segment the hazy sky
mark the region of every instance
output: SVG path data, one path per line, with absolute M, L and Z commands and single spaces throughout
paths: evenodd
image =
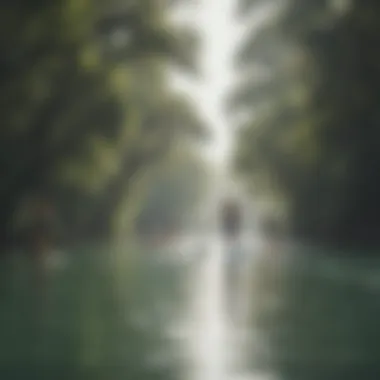
M 182 77 L 175 77 L 175 83 L 187 92 L 196 102 L 208 124 L 215 132 L 215 139 L 207 152 L 212 160 L 220 161 L 224 159 L 228 153 L 231 137 L 229 132 L 231 128 L 227 124 L 224 114 L 222 101 L 228 90 L 233 78 L 233 71 L 232 62 L 234 49 L 237 45 L 241 29 L 234 21 L 233 13 L 236 0 L 198 0 L 192 5 L 182 9 L 176 16 L 179 22 L 188 23 L 196 28 L 201 32 L 202 40 L 201 66 L 203 77 L 197 82 L 191 82 Z

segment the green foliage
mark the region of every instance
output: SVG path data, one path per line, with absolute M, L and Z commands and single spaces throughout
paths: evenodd
M 378 194 L 380 186 L 376 176 L 380 166 L 378 120 L 379 69 L 378 58 L 375 47 L 380 37 L 380 29 L 378 25 L 379 3 L 372 1 L 310 1 L 290 0 L 276 10 L 255 36 L 250 36 L 239 53 L 238 64 L 255 76 L 237 89 L 231 100 L 230 110 L 242 109 L 250 112 L 250 119 L 240 136 L 238 166 L 261 186 L 263 192 L 272 187 L 287 200 L 293 231 L 296 235 L 333 244 L 378 244 L 377 232 L 380 225 L 378 209 Z
M 0 62 L 0 99 L 2 127 L 0 131 L 0 169 L 3 174 L 0 189 L 0 241 L 5 244 L 17 231 L 12 230 L 10 222 L 23 212 L 23 198 L 35 195 L 49 196 L 55 203 L 66 229 L 66 237 L 77 238 L 106 237 L 111 235 L 114 216 L 123 200 L 129 193 L 129 188 L 134 175 L 166 155 L 177 140 L 189 135 L 192 139 L 203 138 L 205 129 L 191 105 L 169 89 L 165 72 L 171 61 L 195 70 L 195 50 L 183 45 L 183 39 L 190 41 L 192 32 L 177 32 L 167 21 L 168 7 L 156 1 L 121 1 L 59 0 L 34 2 L 19 0 L 2 6 L 0 18 L 0 47 L 3 53 Z
M 140 205 L 140 207 L 136 207 L 134 217 L 130 222 L 134 230 L 139 234 L 146 234 L 158 232 L 170 232 L 187 226 L 191 221 L 202 197 L 208 182 L 208 168 L 190 149 L 183 146 L 177 146 L 167 158 L 167 159 L 159 163 L 136 182 L 135 186 L 132 190 L 134 195 L 131 199 L 138 197 L 139 201 L 134 203 Z

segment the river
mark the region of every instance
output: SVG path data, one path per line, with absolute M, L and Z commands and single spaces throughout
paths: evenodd
M 81 248 L 65 254 L 43 286 L 37 286 L 30 266 L 22 257 L 2 262 L 0 361 L 0 379 L 120 379 L 249 380 L 378 379 L 380 372 L 380 262 L 376 259 L 347 258 L 334 252 L 326 252 L 313 247 L 299 247 L 270 243 L 248 238 L 240 274 L 228 286 L 223 275 L 226 268 L 223 243 L 216 236 L 167 249 L 148 249 L 124 244 L 115 248 Z

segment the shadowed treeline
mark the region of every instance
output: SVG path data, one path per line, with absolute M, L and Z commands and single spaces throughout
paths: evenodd
M 196 36 L 194 31 L 172 26 L 167 19 L 173 2 L 149 1 L 90 1 L 63 0 L 43 1 L 18 0 L 1 4 L 0 110 L 2 123 L 0 135 L 0 170 L 2 174 L 0 193 L 0 242 L 3 247 L 24 242 L 40 247 L 46 243 L 43 237 L 49 235 L 47 226 L 53 218 L 59 220 L 56 241 L 65 243 L 85 240 L 109 238 L 122 228 L 127 229 L 131 225 L 141 191 L 135 184 L 137 178 L 153 165 L 167 165 L 172 150 L 179 142 L 200 141 L 206 137 L 205 125 L 187 98 L 171 89 L 166 73 L 169 65 L 177 65 L 191 73 L 197 72 L 196 53 Z M 31 234 L 36 225 L 41 226 Z
M 267 15 L 257 28 L 253 28 L 239 49 L 236 59 L 242 81 L 231 97 L 231 112 L 243 112 L 246 118 L 239 132 L 240 137 L 237 166 L 253 180 L 260 194 L 264 192 L 285 203 L 291 233 L 296 237 L 320 243 L 343 246 L 378 246 L 380 225 L 379 196 L 380 183 L 378 177 L 380 161 L 379 138 L 379 59 L 378 54 L 380 5 L 378 1 L 342 0 L 313 1 L 291 0 L 282 2 L 246 1 L 242 0 L 237 3 L 246 16 L 240 16 L 249 24 L 249 15 L 267 7 Z

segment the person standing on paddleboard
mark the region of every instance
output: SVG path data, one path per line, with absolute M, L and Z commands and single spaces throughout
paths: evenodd
M 223 202 L 221 207 L 220 224 L 221 231 L 224 244 L 224 250 L 223 254 L 224 258 L 224 284 L 226 292 L 226 306 L 228 310 L 228 313 L 236 313 L 237 311 L 238 296 L 240 279 L 240 274 L 243 263 L 243 255 L 241 242 L 242 238 L 241 234 L 242 230 L 243 218 L 241 207 L 238 201 L 232 198 L 229 198 Z

